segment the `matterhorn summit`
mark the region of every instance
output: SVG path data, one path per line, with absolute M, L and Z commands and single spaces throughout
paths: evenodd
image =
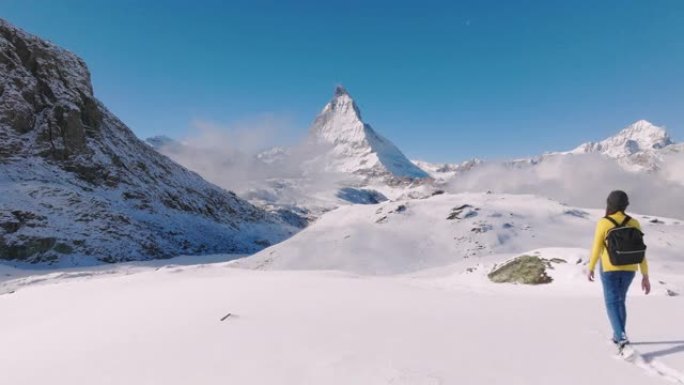
M 323 159 L 326 169 L 330 171 L 356 174 L 371 177 L 382 177 L 406 179 L 418 179 L 430 177 L 427 173 L 412 163 L 392 142 L 375 132 L 371 126 L 363 121 L 358 107 L 350 95 L 344 87 L 337 86 L 332 99 L 323 109 L 311 126 L 309 140 L 314 143 L 325 146 L 326 150 Z
M 600 153 L 612 158 L 621 158 L 631 156 L 640 152 L 656 150 L 661 149 L 673 143 L 665 129 L 654 125 L 646 120 L 640 120 L 623 129 L 616 135 L 600 142 L 591 142 L 583 144 L 571 152 L 576 153 Z

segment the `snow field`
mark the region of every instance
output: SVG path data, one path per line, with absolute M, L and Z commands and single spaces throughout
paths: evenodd
M 125 276 L 96 278 L 50 285 L 35 285 L 0 296 L 0 329 L 4 348 L 0 352 L 0 368 L 7 383 L 16 384 L 124 384 L 222 384 L 227 382 L 245 384 L 493 384 L 575 384 L 579 383 L 662 384 L 664 376 L 611 357 L 611 347 L 604 341 L 607 324 L 599 296 L 554 296 L 560 290 L 550 286 L 543 295 L 531 296 L 492 284 L 493 291 L 425 286 L 429 278 L 391 277 L 363 277 L 344 273 L 301 271 L 249 271 L 218 264 L 201 267 L 173 267 Z M 684 310 L 680 298 L 660 296 L 652 298 L 637 297 L 630 300 L 630 328 L 641 352 L 651 361 L 675 375 L 684 362 L 682 343 L 648 344 L 677 339 Z M 230 311 L 233 315 L 224 321 L 219 320 Z

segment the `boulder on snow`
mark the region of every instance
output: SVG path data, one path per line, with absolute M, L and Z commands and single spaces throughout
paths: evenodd
M 545 271 L 549 267 L 549 262 L 537 256 L 523 255 L 512 260 L 500 266 L 496 266 L 493 271 L 488 274 L 489 279 L 496 283 L 505 283 L 528 284 L 533 285 L 550 283 L 553 279 Z
M 458 207 L 453 208 L 448 216 L 447 215 L 447 220 L 462 219 L 473 217 L 478 215 L 477 210 L 478 212 L 479 208 L 475 208 L 469 204 L 465 204 Z

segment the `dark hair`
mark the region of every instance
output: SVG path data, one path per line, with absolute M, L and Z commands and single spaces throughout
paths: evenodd
M 608 196 L 607 201 L 606 215 L 611 215 L 617 212 L 622 212 L 624 213 L 629 204 L 629 200 L 627 195 L 624 191 L 616 190 L 611 192 Z

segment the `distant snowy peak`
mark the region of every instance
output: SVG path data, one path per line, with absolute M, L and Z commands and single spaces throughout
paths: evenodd
M 600 153 L 613 158 L 621 158 L 629 156 L 645 151 L 649 151 L 661 149 L 673 143 L 667 132 L 664 128 L 656 126 L 645 120 L 639 120 L 622 130 L 616 135 L 600 142 L 591 142 L 585 143 L 573 150 L 572 153 Z
M 413 163 L 430 174 L 433 179 L 441 179 L 455 176 L 457 174 L 466 172 L 471 170 L 474 168 L 484 164 L 484 161 L 477 158 L 474 158 L 457 164 L 447 163 L 432 163 L 418 160 L 414 160 Z
M 358 143 L 363 142 L 366 138 L 366 124 L 363 122 L 359 108 L 346 90 L 341 86 L 337 86 L 332 99 L 324 108 L 314 121 L 310 131 L 313 136 L 318 139 L 327 143 L 335 144 L 342 143 Z
M 430 177 L 427 173 L 415 165 L 391 142 L 374 131 L 372 127 L 362 120 L 360 110 L 350 95 L 344 87 L 337 86 L 332 99 L 323 109 L 311 126 L 309 139 L 315 143 L 331 146 L 325 157 L 326 166 L 329 170 L 347 173 L 354 173 L 374 177 L 391 177 L 417 179 Z
M 281 147 L 276 146 L 263 151 L 257 154 L 256 157 L 258 160 L 266 164 L 276 164 L 282 161 L 291 155 L 291 150 L 287 148 Z

